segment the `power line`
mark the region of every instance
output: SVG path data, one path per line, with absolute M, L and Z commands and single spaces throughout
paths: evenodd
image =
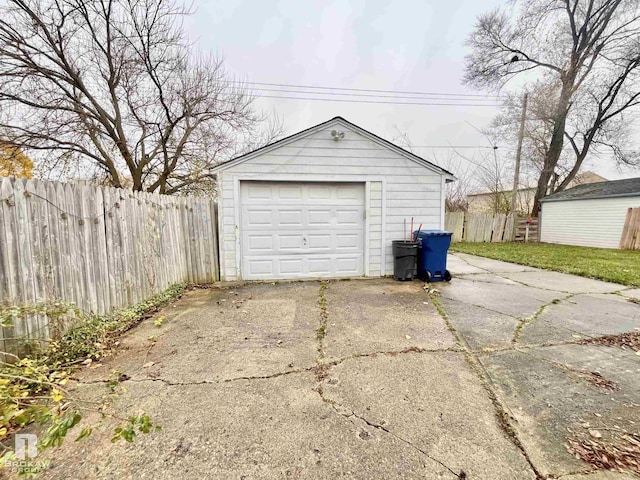
M 320 101 L 331 102 L 363 103 L 372 104 L 383 104 L 406 105 L 447 106 L 461 106 L 484 107 L 500 107 L 500 104 L 477 104 L 455 103 L 440 103 L 418 102 L 401 102 L 385 101 L 363 100 L 340 99 L 311 97 L 295 97 L 271 95 L 262 95 L 258 98 L 273 98 L 277 99 L 300 100 Z
M 299 88 L 312 89 L 345 91 L 358 92 L 384 93 L 418 95 L 436 95 L 441 96 L 464 97 L 504 98 L 504 95 L 472 94 L 428 92 L 404 91 L 373 89 L 363 89 L 340 87 L 334 87 L 310 85 L 287 84 L 260 82 L 245 82 L 237 80 L 223 80 L 224 82 L 245 85 L 271 86 L 274 87 Z
M 472 145 L 456 146 L 452 145 L 442 146 L 420 145 L 411 145 L 407 148 L 420 148 L 445 149 L 443 148 L 466 149 L 470 148 L 477 149 L 497 149 L 497 146 L 476 146 Z
M 385 98 L 394 99 L 431 100 L 456 101 L 460 100 L 461 101 L 486 102 L 495 101 L 494 99 L 486 98 L 454 98 L 426 97 L 405 96 L 399 95 L 382 95 L 357 93 L 335 92 L 317 92 L 302 90 L 292 90 L 273 88 L 259 88 L 252 91 L 257 92 L 278 92 L 283 93 L 306 94 L 312 95 L 335 96 L 360 97 Z

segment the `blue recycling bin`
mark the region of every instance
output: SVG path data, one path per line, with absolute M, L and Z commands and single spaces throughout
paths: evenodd
M 421 247 L 418 252 L 418 258 L 417 273 L 419 278 L 426 282 L 449 281 L 452 279 L 450 272 L 446 269 L 447 253 L 451 242 L 452 233 L 440 230 L 424 230 L 419 232 L 414 232 L 414 237 Z

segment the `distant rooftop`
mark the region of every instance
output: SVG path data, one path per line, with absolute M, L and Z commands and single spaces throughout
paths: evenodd
M 576 185 L 607 181 L 608 179 L 591 171 L 586 171 L 576 175 L 570 185 L 572 187 Z M 524 180 L 520 183 L 518 191 L 520 192 L 535 191 L 537 187 L 537 182 L 530 180 Z M 472 193 L 467 195 L 469 197 L 492 195 L 504 193 L 508 194 L 512 192 L 512 187 L 498 192 L 494 192 L 486 190 L 484 191 Z
M 551 201 L 560 201 L 584 199 L 606 198 L 613 197 L 640 196 L 640 177 L 613 181 L 600 182 L 580 185 L 554 194 L 544 198 L 542 202 Z

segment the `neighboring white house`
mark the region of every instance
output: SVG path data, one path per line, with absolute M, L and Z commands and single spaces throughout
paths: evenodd
M 603 182 L 581 185 L 549 196 L 542 200 L 541 227 L 540 237 L 542 242 L 606 248 L 619 248 L 622 233 L 628 208 L 640 207 L 640 177 L 622 180 Z
M 328 277 L 379 276 L 392 274 L 391 240 L 402 239 L 412 217 L 415 229 L 422 222 L 423 229 L 444 228 L 445 182 L 456 180 L 451 173 L 339 117 L 335 118 L 217 166 L 220 245 L 221 278 L 228 281 L 242 279 L 249 280 Z
M 484 191 L 467 195 L 468 212 L 472 213 L 506 213 L 510 207 L 512 195 L 512 190 L 502 190 L 496 192 Z M 516 210 L 523 215 L 529 215 L 533 209 L 535 194 L 537 189 L 536 185 L 527 186 L 522 184 L 517 193 Z M 578 185 L 607 181 L 607 179 L 591 171 L 587 171 L 578 174 L 568 185 L 571 188 Z

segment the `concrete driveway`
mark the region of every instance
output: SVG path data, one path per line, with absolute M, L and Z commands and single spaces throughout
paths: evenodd
M 593 468 L 567 451 L 565 443 L 598 430 L 601 442 L 622 430 L 638 433 L 640 422 L 640 357 L 630 348 L 579 343 L 598 335 L 625 332 L 640 328 L 640 306 L 626 299 L 640 293 L 615 285 L 463 255 L 451 257 L 450 267 L 456 278 L 449 284 L 434 284 L 439 290 L 433 300 L 420 282 L 400 283 L 389 279 L 261 284 L 193 291 L 159 314 L 165 318 L 159 328 L 149 319 L 123 338 L 121 352 L 96 367 L 86 369 L 75 389 L 78 397 L 93 401 L 109 398 L 111 412 L 124 417 L 145 411 L 163 431 L 139 436 L 134 444 L 109 443 L 114 420 L 106 419 L 89 439 L 48 452 L 54 463 L 45 478 L 297 478 L 320 479 L 347 478 L 372 479 L 405 478 L 530 479 L 550 476 L 577 480 Z M 108 377 L 125 374 L 117 396 L 109 394 Z M 624 478 L 628 475 L 608 472 L 589 476 L 589 480 Z M 98 421 L 98 414 L 89 414 L 88 421 Z

